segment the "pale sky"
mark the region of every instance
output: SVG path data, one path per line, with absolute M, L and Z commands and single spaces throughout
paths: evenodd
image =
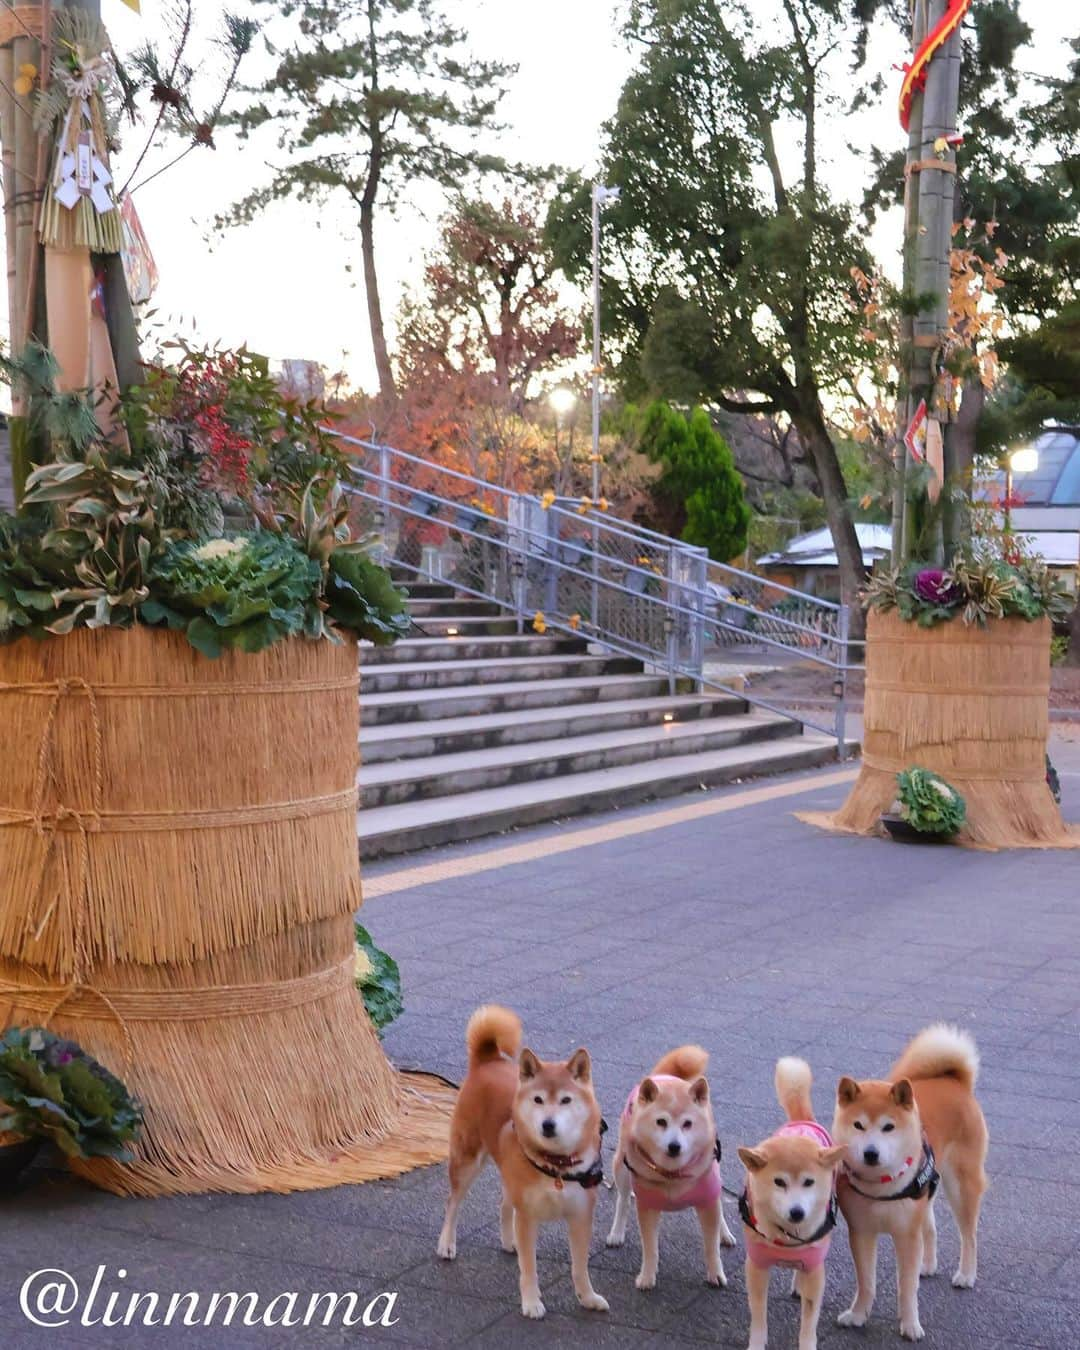
M 327 207 L 320 215 L 310 205 L 276 204 L 256 224 L 204 241 L 212 216 L 263 177 L 261 152 L 221 129 L 216 151 L 194 151 L 183 163 L 136 193 L 135 199 L 162 278 L 154 303 L 163 336 L 179 331 L 197 340 L 247 345 L 277 361 L 291 357 L 318 360 L 333 369 L 345 367 L 355 382 L 372 388 L 374 378 L 353 212 L 348 201 Z M 632 60 L 617 34 L 618 0 L 442 0 L 447 14 L 470 33 L 473 54 L 519 64 L 500 112 L 510 127 L 498 148 L 508 158 L 592 170 L 598 157 L 600 125 L 612 113 Z M 384 313 L 392 319 L 403 287 L 416 275 L 424 252 L 433 242 L 440 199 L 431 191 L 404 210 L 396 223 L 384 217 L 376 240 Z M 858 128 L 847 124 L 824 138 L 835 185 L 841 190 L 861 189 L 862 169 L 852 164 L 847 141 L 903 139 L 895 112 L 898 74 L 889 86 L 882 107 L 867 114 Z M 1021 6 L 1039 41 L 1029 66 L 1059 72 L 1065 65 L 1064 38 L 1080 24 L 1047 0 L 1028 0 Z M 162 0 L 143 0 L 141 19 L 116 0 L 102 0 L 102 13 L 120 56 L 161 29 Z M 880 225 L 874 242 L 886 263 L 899 247 L 899 224 L 893 219 Z M 880 47 L 871 53 L 884 67 L 907 59 L 908 52 Z M 221 6 L 199 3 L 199 18 L 210 27 Z M 125 148 L 130 155 L 142 141 L 129 131 Z M 165 161 L 151 152 L 143 174 Z M 115 167 L 119 182 L 125 179 L 123 150 Z

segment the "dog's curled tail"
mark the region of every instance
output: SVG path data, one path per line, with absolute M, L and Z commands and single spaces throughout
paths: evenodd
M 777 1098 L 788 1119 L 792 1121 L 815 1121 L 811 1095 L 812 1075 L 809 1064 L 799 1057 L 782 1057 L 776 1064 L 774 1082 Z
M 497 1005 L 484 1005 L 477 1009 L 470 1018 L 466 1030 L 466 1042 L 470 1067 L 505 1056 L 511 1058 L 516 1056 L 520 1048 L 522 1036 L 522 1025 L 519 1017 L 510 1009 Z
M 980 1062 L 979 1053 L 974 1040 L 969 1033 L 953 1025 L 939 1023 L 926 1028 L 917 1034 L 905 1049 L 891 1071 L 891 1076 L 896 1079 L 905 1077 L 916 1081 L 950 1076 L 968 1090 L 973 1090 L 978 1076 Z
M 704 1075 L 709 1061 L 709 1053 L 701 1047 L 696 1045 L 684 1045 L 665 1054 L 652 1070 L 653 1074 L 671 1076 L 690 1082 Z

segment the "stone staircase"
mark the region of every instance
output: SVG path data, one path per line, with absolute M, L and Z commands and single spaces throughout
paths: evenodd
M 590 651 L 587 641 L 566 635 L 518 635 L 515 619 L 488 602 L 457 597 L 449 585 L 416 582 L 408 587 L 415 634 L 390 648 L 361 650 L 360 808 L 358 827 L 360 857 L 373 858 L 483 836 L 538 822 L 633 804 L 748 777 L 820 765 L 835 758 L 835 743 L 779 716 L 751 710 L 735 693 L 671 694 L 666 675 L 651 674 L 634 658 Z

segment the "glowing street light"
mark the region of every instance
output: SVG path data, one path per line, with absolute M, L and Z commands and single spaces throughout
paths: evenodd
M 1012 532 L 1013 473 L 1023 474 L 1035 472 L 1039 466 L 1039 455 L 1036 446 L 1030 445 L 1013 450 L 1006 458 L 1006 473 L 1004 515 L 1004 527 L 1006 535 Z
M 549 403 L 559 420 L 573 409 L 578 397 L 573 390 L 565 386 L 559 386 L 552 391 L 549 396 Z

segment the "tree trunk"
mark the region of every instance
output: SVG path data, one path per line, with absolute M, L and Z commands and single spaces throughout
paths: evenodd
M 381 395 L 386 399 L 393 399 L 396 395 L 395 383 L 385 336 L 374 251 L 374 206 L 365 204 L 361 208 L 361 241 L 365 286 L 369 324 Z
M 859 599 L 859 593 L 867 577 L 861 547 L 848 505 L 847 490 L 839 460 L 819 406 L 801 409 L 793 415 L 793 421 L 804 445 L 810 453 L 825 505 L 827 520 L 838 560 L 842 602 L 850 606 L 852 639 L 861 640 L 865 630 L 865 618 Z
M 943 428 L 945 483 L 953 491 L 946 494 L 943 510 L 943 527 L 945 550 L 945 562 L 948 567 L 970 541 L 971 521 L 971 478 L 976 447 L 978 425 L 986 402 L 986 390 L 979 376 L 965 382 L 957 419 Z M 962 498 L 954 491 L 962 485 L 964 489 Z

